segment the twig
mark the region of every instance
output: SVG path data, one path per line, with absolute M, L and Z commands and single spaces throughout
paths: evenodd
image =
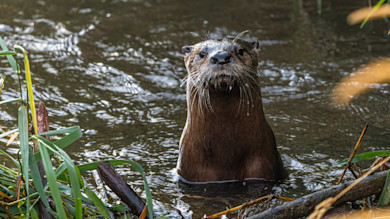
M 270 198 L 271 197 L 282 200 L 287 201 L 293 201 L 294 199 L 283 197 L 270 195 L 266 195 L 257 199 L 243 204 L 232 208 L 215 214 L 209 216 L 203 217 L 206 219 L 212 219 L 220 217 L 223 215 L 225 215 L 242 209 L 253 205 L 266 200 Z
M 309 219 L 319 219 L 323 217 L 323 216 L 334 203 L 341 197 L 359 183 L 365 178 L 388 161 L 390 160 L 390 156 L 389 156 L 366 173 L 358 179 L 356 180 L 350 185 L 334 197 L 329 198 L 317 205 L 314 211 L 308 218 Z
M 140 216 L 139 215 L 139 219 L 145 219 L 147 217 L 148 213 L 148 208 L 146 203 L 145 207 L 142 212 Z
M 349 158 L 348 162 L 345 167 L 344 170 L 337 183 L 337 185 L 340 183 L 346 172 L 346 171 L 349 167 L 354 156 L 355 156 L 356 152 L 358 149 L 360 145 L 366 131 L 368 126 L 368 123 L 366 123 L 360 136 Z

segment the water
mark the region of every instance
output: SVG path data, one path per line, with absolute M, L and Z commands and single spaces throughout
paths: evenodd
M 335 108 L 329 99 L 332 89 L 340 79 L 362 65 L 382 56 L 389 56 L 390 46 L 387 34 L 390 25 L 384 20 L 369 23 L 363 30 L 356 26 L 348 26 L 345 21 L 346 15 L 353 10 L 365 6 L 365 2 L 347 1 L 340 2 L 324 1 L 322 17 L 316 14 L 317 7 L 315 2 L 291 1 L 284 2 L 266 1 L 212 1 L 147 0 L 143 1 L 117 0 L 59 0 L 55 1 L 43 0 L 36 1 L 4 0 L 0 2 L 0 34 L 9 46 L 16 44 L 22 45 L 29 53 L 36 99 L 46 102 L 52 129 L 77 125 L 82 127 L 85 136 L 66 149 L 77 163 L 84 163 L 88 160 L 117 159 L 128 159 L 140 162 L 146 171 L 152 190 L 156 212 L 174 217 L 179 217 L 178 209 L 185 217 L 197 217 L 218 212 L 257 197 L 272 188 L 264 184 L 222 185 L 222 193 L 212 193 L 213 188 L 197 188 L 179 183 L 173 170 L 176 165 L 179 140 L 186 117 L 185 88 L 180 85 L 186 73 L 180 51 L 182 46 L 194 44 L 208 37 L 232 37 L 244 30 L 251 30 L 243 39 L 260 41 L 261 57 L 258 68 L 262 75 L 264 111 L 275 133 L 279 150 L 289 175 L 288 179 L 271 189 L 279 195 L 295 198 L 329 186 L 335 183 L 342 170 L 332 165 L 348 156 L 366 121 L 371 123 L 360 151 L 388 149 L 390 115 L 389 90 L 386 84 L 360 97 L 344 110 Z M 17 97 L 17 78 L 3 58 L 0 63 L 0 76 L 8 75 L 1 99 Z M 9 104 L 0 108 L 0 127 L 16 128 L 17 105 Z M 117 168 L 134 189 L 144 196 L 141 177 L 128 166 Z M 249 215 L 259 212 L 268 206 L 259 205 L 250 209 Z M 15 154 L 15 145 L 5 150 Z M 282 203 L 275 201 L 268 205 L 272 206 Z

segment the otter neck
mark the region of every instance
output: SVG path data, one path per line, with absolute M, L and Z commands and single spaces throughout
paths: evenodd
M 203 103 L 199 103 L 200 99 L 199 100 L 198 94 L 188 91 L 194 95 L 189 95 L 188 106 L 188 110 L 193 113 L 188 113 L 188 117 L 197 117 L 197 119 L 208 119 L 208 117 L 215 117 L 224 119 L 234 120 L 238 119 L 241 120 L 246 118 L 244 117 L 251 117 L 252 121 L 255 118 L 259 120 L 263 120 L 264 116 L 260 89 L 251 89 L 246 91 L 246 93 L 243 93 L 243 90 L 238 87 L 234 87 L 230 90 L 221 90 L 214 88 L 210 88 L 205 92 L 208 92 L 209 101 L 207 101 L 207 105 Z

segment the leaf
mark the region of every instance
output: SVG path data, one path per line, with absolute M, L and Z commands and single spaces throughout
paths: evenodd
M 390 171 L 387 175 L 384 187 L 381 193 L 379 200 L 377 204 L 377 207 L 382 207 L 388 205 L 389 205 L 390 201 Z
M 14 71 L 17 71 L 15 72 L 20 73 L 20 67 L 18 63 L 17 63 L 15 59 L 12 55 L 8 55 L 6 56 L 8 60 Z M 8 50 L 8 49 L 2 38 L 0 36 L 0 47 L 4 50 Z
M 149 218 L 153 218 L 153 209 L 152 196 L 150 190 L 144 171 L 142 167 L 139 163 L 133 161 L 123 160 L 105 160 L 101 161 L 98 161 L 91 163 L 80 165 L 78 167 L 81 173 L 89 170 L 93 170 L 97 169 L 98 165 L 98 163 L 104 162 L 108 162 L 112 165 L 114 166 L 118 165 L 129 164 L 133 166 L 142 176 L 143 177 L 144 185 L 147 201 L 147 205 L 149 213 L 148 212 Z
M 30 149 L 30 155 L 29 153 L 30 159 L 29 158 L 30 164 L 31 174 L 33 181 L 33 183 L 42 201 L 45 206 L 49 211 L 51 214 L 56 215 L 55 211 L 54 213 L 53 211 L 49 205 L 48 200 L 47 198 L 44 190 L 42 181 L 37 163 L 33 154 L 32 148 L 30 146 L 29 151 Z
M 0 149 L 0 153 L 4 155 L 10 159 L 11 159 L 18 169 L 20 169 L 20 165 L 18 161 L 10 155 L 4 151 Z
M 55 153 L 63 159 L 69 174 L 70 182 L 74 199 L 75 200 L 76 218 L 82 218 L 82 207 L 81 196 L 82 198 L 81 191 L 80 182 L 82 182 L 81 178 L 80 173 L 67 153 L 57 146 L 45 138 L 41 136 L 38 136 L 39 143 L 42 144 L 48 148 L 50 148 L 56 150 Z
M 40 136 L 47 135 L 60 134 L 64 134 L 69 133 L 69 134 L 58 140 L 53 143 L 62 149 L 67 146 L 71 144 L 77 140 L 83 135 L 79 126 L 75 126 L 69 128 L 53 131 L 48 132 L 40 134 L 38 135 Z M 36 160 L 39 161 L 40 159 L 40 152 L 37 152 L 35 155 Z M 49 152 L 50 156 L 52 153 L 53 152 Z M 54 147 L 53 150 L 55 150 Z
M 14 51 L 6 50 L 2 50 L 4 51 L 0 51 L 0 55 L 16 55 L 16 52 Z
M 99 211 L 105 218 L 110 219 L 111 217 L 111 216 L 107 208 L 104 204 L 92 190 L 88 187 L 87 182 L 84 182 L 84 191 L 88 197 L 98 209 Z
M 343 105 L 347 104 L 352 101 L 356 97 L 370 89 L 372 85 L 377 83 L 381 84 L 385 83 L 390 82 L 390 58 L 384 58 L 376 60 L 364 67 L 359 69 L 352 74 L 343 78 L 333 90 L 333 100 L 336 105 Z
M 16 132 L 19 131 L 19 127 L 18 129 L 11 130 L 0 135 L 0 139 L 5 137 L 6 136 L 7 136 Z
M 19 132 L 16 132 L 12 134 L 9 140 L 6 145 L 7 146 L 8 146 L 16 139 L 19 134 Z
M 0 106 L 2 104 L 16 102 L 22 102 L 22 99 L 20 98 L 13 98 L 15 99 L 10 99 L 2 101 L 0 101 Z
M 24 105 L 19 108 L 18 117 L 18 122 L 20 137 L 20 146 L 22 161 L 22 170 L 25 181 L 26 182 L 30 181 L 29 180 L 29 147 L 30 147 L 28 143 L 28 126 L 27 111 Z M 27 195 L 27 199 L 26 204 L 28 209 L 30 208 L 29 191 L 30 186 L 26 185 L 25 187 Z M 29 218 L 29 211 L 27 211 L 26 214 L 26 218 Z
M 386 0 L 381 0 L 378 2 L 377 3 L 372 10 L 367 16 L 364 20 L 360 27 L 361 28 L 363 28 L 366 23 L 373 14 L 375 14 L 375 13 L 381 6 L 385 1 Z
M 32 84 L 31 75 L 28 57 L 26 50 L 22 47 L 18 45 L 15 45 L 14 48 L 22 51 L 24 56 L 24 60 L 26 80 L 27 89 L 29 102 L 30 107 L 31 111 L 34 133 L 38 133 L 37 129 L 37 125 L 36 112 L 34 99 L 33 95 Z
M 61 196 L 59 190 L 56 179 L 52 164 L 46 146 L 44 145 L 40 142 L 38 142 L 39 149 L 41 153 L 43 165 L 44 167 L 48 183 L 51 193 L 51 195 L 54 201 L 56 208 L 57 213 L 59 218 L 67 218 L 66 215 L 62 202 Z
M 352 159 L 351 163 L 355 163 L 358 162 L 375 158 L 375 157 L 390 156 L 390 150 L 383 150 L 385 151 L 381 151 L 367 152 L 357 155 Z M 347 159 L 336 164 L 336 166 L 345 165 L 348 161 Z

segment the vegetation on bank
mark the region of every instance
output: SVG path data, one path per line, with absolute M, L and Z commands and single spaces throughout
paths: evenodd
M 80 127 L 75 126 L 38 134 L 38 125 L 28 57 L 26 52 L 21 46 L 15 45 L 13 50 L 9 50 L 0 36 L 0 55 L 7 58 L 19 80 L 19 98 L 0 101 L 0 105 L 5 104 L 19 104 L 17 128 L 0 134 L 0 138 L 10 137 L 9 143 L 13 141 L 18 137 L 20 142 L 20 149 L 16 158 L 0 148 L 0 156 L 4 156 L 11 161 L 6 166 L 0 164 L 0 218 L 38 218 L 43 211 L 55 218 L 94 218 L 102 216 L 106 218 L 113 218 L 113 212 L 127 212 L 128 208 L 123 205 L 109 205 L 101 200 L 80 173 L 98 169 L 98 163 L 106 161 L 100 161 L 79 165 L 75 165 L 71 158 L 63 149 L 79 139 L 82 135 Z M 153 207 L 151 193 L 142 166 L 136 162 L 125 160 L 108 160 L 112 166 L 129 164 L 142 175 L 146 195 L 149 218 L 153 218 Z M 21 69 L 16 59 L 19 52 L 23 55 L 25 82 L 22 78 Z M 6 76 L 0 80 L 0 95 L 6 81 Z M 63 136 L 54 142 L 44 136 L 54 136 Z M 32 134 L 29 133 L 29 124 L 32 124 Z M 22 84 L 25 83 L 27 90 L 23 91 Z M 40 171 L 44 172 L 45 177 L 41 176 Z M 27 93 L 23 99 L 23 92 Z M 29 111 L 32 119 L 29 119 Z

